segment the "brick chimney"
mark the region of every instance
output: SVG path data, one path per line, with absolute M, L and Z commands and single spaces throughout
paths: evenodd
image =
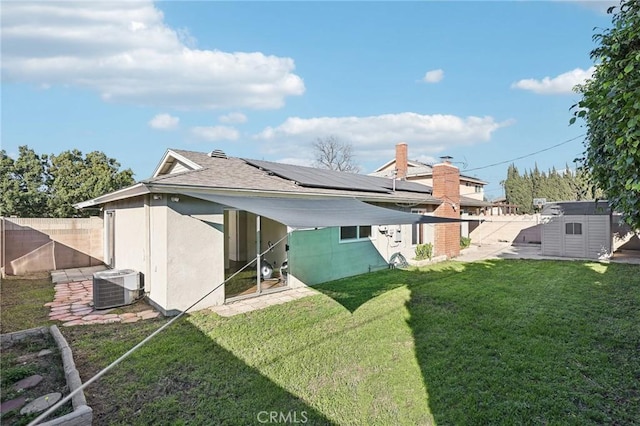
M 396 166 L 396 178 L 400 180 L 405 180 L 407 176 L 408 170 L 408 151 L 407 144 L 403 142 L 396 144 L 396 156 L 395 160 Z
M 460 178 L 459 169 L 451 164 L 451 157 L 441 157 L 442 162 L 433 166 L 433 196 L 443 201 L 437 208 L 434 213 L 435 216 L 442 217 L 460 219 Z M 446 255 L 448 259 L 460 255 L 460 242 L 461 230 L 460 223 L 435 224 L 435 233 L 434 256 Z

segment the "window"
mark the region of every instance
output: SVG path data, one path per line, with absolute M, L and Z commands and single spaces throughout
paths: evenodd
M 483 189 L 482 185 L 475 185 L 475 191 L 476 193 L 480 193 L 484 190 Z
M 365 226 L 350 226 L 340 227 L 340 241 L 354 241 L 368 239 L 372 237 L 372 227 L 369 225 Z
M 412 245 L 424 244 L 425 243 L 424 239 L 424 235 L 423 228 L 424 224 L 413 224 L 412 227 Z
M 426 242 L 424 236 L 424 224 L 412 224 L 412 245 L 424 244 Z M 411 212 L 418 214 L 425 214 L 427 210 L 423 209 L 412 209 Z
M 570 223 L 566 223 L 565 226 L 565 231 L 566 235 L 581 235 L 582 233 L 582 224 L 580 223 L 576 223 L 572 222 Z

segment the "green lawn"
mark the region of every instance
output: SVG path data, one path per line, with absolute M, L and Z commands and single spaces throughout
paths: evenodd
M 0 321 L 0 333 L 6 333 L 52 324 L 48 319 L 49 309 L 43 304 L 54 300 L 54 288 L 48 273 L 39 273 L 28 277 L 9 277 L 1 279 L 0 290 L 1 300 Z
M 274 411 L 280 420 L 310 424 L 470 424 L 633 424 L 640 414 L 640 266 L 584 262 L 498 260 L 468 264 L 442 263 L 420 271 L 384 271 L 328 283 L 317 287 L 323 294 L 227 319 L 205 311 L 193 314 L 164 332 L 88 389 L 89 404 L 95 408 L 96 424 L 256 424 Z M 84 379 L 117 357 L 166 320 L 139 323 L 63 328 Z

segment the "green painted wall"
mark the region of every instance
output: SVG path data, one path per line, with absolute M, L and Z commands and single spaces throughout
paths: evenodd
M 312 285 L 345 277 L 365 273 L 371 270 L 379 270 L 382 265 L 387 264 L 370 240 L 345 243 L 339 243 L 339 227 L 315 230 L 295 231 L 290 234 L 289 241 L 289 263 L 290 273 L 306 285 Z

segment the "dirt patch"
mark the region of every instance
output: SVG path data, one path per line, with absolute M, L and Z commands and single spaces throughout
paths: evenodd
M 48 334 L 30 336 L 7 347 L 3 347 L 0 357 L 2 364 L 2 369 L 0 373 L 2 387 L 1 394 L 2 403 L 21 397 L 25 398 L 26 404 L 44 395 L 54 392 L 59 392 L 66 396 L 69 392 L 65 377 L 61 356 L 53 338 Z M 20 408 L 16 408 L 1 415 L 0 420 L 3 425 L 26 425 L 41 413 L 36 413 L 29 415 L 20 415 Z M 16 389 L 13 385 L 23 379 L 36 374 L 42 376 L 42 380 L 35 386 L 24 390 Z M 72 412 L 72 406 L 69 401 L 48 418 L 50 419 Z

